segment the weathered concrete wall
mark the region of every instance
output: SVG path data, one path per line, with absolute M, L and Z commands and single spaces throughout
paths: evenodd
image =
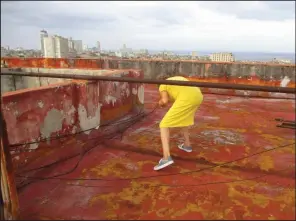
M 141 60 L 113 59 L 104 60 L 84 59 L 49 59 L 37 58 L 33 59 L 6 58 L 2 58 L 1 62 L 3 66 L 11 68 L 20 68 L 25 71 L 30 72 L 39 72 L 77 74 L 89 74 L 100 75 L 105 72 L 100 68 L 115 69 L 125 69 L 134 68 L 141 69 L 144 73 L 144 78 L 158 78 L 165 75 L 173 76 L 174 75 L 182 75 L 187 77 L 193 81 L 204 82 L 227 83 L 255 85 L 285 87 L 295 87 L 295 65 L 258 64 L 234 63 L 227 63 L 187 61 Z M 32 88 L 66 81 L 64 79 L 44 78 L 40 77 L 38 78 L 1 76 L 1 92 L 12 91 L 25 88 Z M 203 88 L 203 93 L 214 93 L 234 95 L 244 95 L 254 97 L 277 97 L 294 98 L 294 95 L 290 95 L 262 92 L 239 91 L 233 90 L 213 89 Z M 287 80 L 286 84 L 282 84 Z
M 234 78 L 234 79 L 254 76 L 258 76 L 261 80 L 268 81 L 280 80 L 286 76 L 290 78 L 292 82 L 295 82 L 295 65 L 264 64 L 242 63 L 234 63 L 210 62 L 188 61 L 172 60 L 174 61 L 158 60 L 124 59 L 107 59 L 103 60 L 99 59 L 62 59 L 28 58 L 23 59 L 19 58 L 1 58 L 1 65 L 7 67 L 13 68 L 22 67 L 33 68 L 31 67 L 42 68 L 61 68 L 84 69 L 140 69 L 144 71 L 145 78 L 156 78 L 162 75 L 182 75 L 203 78 L 216 78 L 225 77 L 229 79 Z
M 105 82 L 83 81 L 71 81 L 41 87 L 37 89 L 27 89 L 4 93 L 2 107 L 4 116 L 6 120 L 9 140 L 10 144 L 31 142 L 35 142 L 45 138 L 67 134 L 73 134 L 79 131 L 97 127 L 104 123 L 118 119 L 124 116 L 128 113 L 141 111 L 144 105 L 144 88 L 142 84 L 130 84 L 123 82 Z M 138 78 L 143 78 L 143 72 L 134 70 L 126 71 L 118 70 L 103 73 L 105 75 L 120 76 L 126 76 Z M 22 155 L 19 151 L 13 150 L 14 161 L 15 165 L 20 166 L 28 162 L 27 155 Z M 27 145 L 30 153 L 30 157 L 33 157 L 35 150 L 45 143 L 39 143 Z M 87 136 L 90 131 L 84 132 Z
M 48 77 L 28 77 L 10 76 L 4 75 L 6 76 L 1 76 L 1 92 L 3 93 L 22 89 L 31 88 L 36 88 L 53 84 L 67 82 L 71 81 L 73 79 L 46 78 Z M 37 72 L 41 74 L 44 73 L 70 74 L 89 75 L 103 75 L 108 72 L 108 76 L 109 75 L 113 72 L 109 70 L 85 69 L 76 69 L 56 68 L 18 68 L 19 71 L 28 72 Z M 115 76 L 117 76 L 117 72 L 114 72 Z

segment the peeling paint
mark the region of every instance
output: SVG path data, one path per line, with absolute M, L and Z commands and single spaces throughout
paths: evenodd
M 79 123 L 81 130 L 87 130 L 91 128 L 95 128 L 99 126 L 100 125 L 101 117 L 100 111 L 102 105 L 99 103 L 97 107 L 95 112 L 95 116 L 88 116 L 87 110 L 86 109 L 83 105 L 79 104 L 78 113 L 79 119 Z M 83 133 L 88 134 L 92 131 L 86 131 Z
M 73 134 L 77 132 L 77 127 L 75 125 L 72 129 L 71 133 Z
M 291 80 L 289 77 L 285 76 L 281 82 L 280 85 L 282 87 L 287 87 L 287 86 Z
M 19 156 L 15 156 L 14 158 L 15 160 L 19 160 L 21 158 Z
M 3 96 L 3 106 L 4 114 L 10 123 L 8 129 L 11 144 L 23 143 L 27 143 L 44 138 L 66 134 L 72 134 L 85 129 L 94 128 L 99 131 L 101 121 L 111 121 L 137 109 L 141 109 L 144 107 L 135 101 L 135 97 L 131 98 L 130 95 L 131 88 L 139 86 L 137 84 L 101 82 L 75 81 L 51 86 L 45 86 L 39 89 L 32 89 L 16 92 L 11 92 Z M 14 154 L 20 156 L 20 160 L 15 162 L 15 168 L 19 169 L 36 158 L 40 151 L 35 151 L 37 148 L 50 145 L 56 142 L 48 140 L 47 143 L 27 145 L 19 147 L 29 152 L 29 156 L 18 151 Z M 133 70 L 127 71 L 106 71 L 106 75 L 110 74 L 114 75 L 119 74 L 128 75 L 133 74 Z M 83 107 L 79 109 L 79 105 L 83 106 L 87 112 L 85 115 L 82 111 Z M 105 95 L 111 95 L 111 98 L 107 96 L 109 103 L 105 101 Z M 97 108 L 99 101 L 101 104 Z M 54 90 L 56 92 L 53 97 Z M 102 114 L 98 114 L 101 110 Z M 89 131 L 84 134 L 89 134 Z M 97 132 L 95 130 L 90 131 Z
M 42 101 L 38 101 L 38 106 L 39 108 L 43 108 L 44 104 Z
M 106 103 L 108 104 L 112 103 L 113 107 L 115 105 L 117 98 L 113 96 L 109 95 L 106 95 L 105 98 Z
M 136 88 L 132 88 L 132 93 L 133 95 L 137 95 L 137 89 Z
M 43 123 L 40 129 L 41 134 L 43 138 L 48 138 L 53 133 L 61 130 L 62 128 L 63 118 L 64 120 L 63 114 L 58 110 L 54 108 L 49 111 L 48 111 Z
M 64 117 L 66 121 L 66 124 L 69 125 L 73 125 L 75 122 L 73 118 L 76 111 L 75 107 L 72 105 L 71 106 L 71 107 L 68 111 L 64 113 Z
M 14 115 L 17 116 L 19 115 L 19 113 L 16 109 L 16 111 L 14 111 Z
M 138 89 L 138 98 L 141 104 L 144 104 L 144 86 L 142 85 L 140 85 Z
M 34 144 L 30 144 L 29 150 L 33 150 L 37 149 L 39 144 L 37 143 L 32 143 Z M 35 142 L 38 141 L 34 139 L 30 142 Z

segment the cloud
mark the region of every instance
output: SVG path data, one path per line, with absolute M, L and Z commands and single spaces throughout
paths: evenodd
M 66 2 L 58 1 L 26 2 L 22 1 L 14 2 L 5 2 L 1 1 L 1 45 L 9 45 L 13 47 L 21 46 L 27 48 L 39 48 L 40 38 L 40 30 L 45 29 L 51 34 L 57 34 L 75 39 L 79 39 L 90 46 L 95 46 L 96 42 L 100 41 L 103 48 L 108 49 L 118 49 L 125 43 L 128 47 L 137 48 L 177 50 L 218 51 L 238 51 L 295 52 L 295 2 L 247 2 L 195 2 L 175 1 L 171 2 L 151 1 L 113 2 L 79 1 Z
M 287 19 L 295 19 L 295 1 L 253 1 L 249 2 L 243 1 L 221 1 L 219 2 L 201 2 L 201 5 L 205 7 L 213 10 L 219 13 L 234 15 L 237 19 L 247 19 L 267 21 L 283 21 Z

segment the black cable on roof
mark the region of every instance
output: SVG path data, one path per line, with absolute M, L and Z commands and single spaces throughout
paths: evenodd
M 188 187 L 195 187 L 208 185 L 221 184 L 225 184 L 239 182 L 243 182 L 258 179 L 268 176 L 272 175 L 270 174 L 265 174 L 254 177 L 242 179 L 226 181 L 211 182 L 196 184 L 177 184 L 175 185 L 167 184 L 151 185 L 147 187 L 150 187 Z M 106 186 L 98 185 L 85 185 L 73 184 L 69 184 L 67 183 L 66 185 L 76 186 L 87 187 L 99 187 L 103 188 L 108 187 L 115 187 L 111 185 Z M 296 166 L 290 166 L 284 169 L 278 170 L 275 172 L 280 172 L 289 170 Z M 138 188 L 140 188 L 139 186 Z
M 150 176 L 144 176 L 128 178 L 105 179 L 103 178 L 58 178 L 58 177 L 69 174 L 70 173 L 74 171 L 78 166 L 80 162 L 83 158 L 85 154 L 86 153 L 82 153 L 80 158 L 75 166 L 70 170 L 64 173 L 48 177 L 38 177 L 22 176 L 18 175 L 17 177 L 21 177 L 36 180 L 80 180 L 101 181 L 112 181 L 129 180 L 144 179 L 156 177 L 169 176 L 184 174 L 187 174 L 199 172 L 206 170 L 212 169 L 218 167 L 224 166 L 228 164 L 248 158 L 253 156 L 267 152 L 284 147 L 295 144 L 296 143 L 290 143 L 292 144 L 288 144 L 280 146 L 270 149 L 259 152 L 234 160 L 217 165 L 197 170 L 182 172 L 170 174 L 162 174 Z M 41 166 L 40 169 L 46 167 L 56 164 L 56 162 L 54 162 L 49 165 Z M 156 107 L 153 111 L 151 111 L 148 115 L 155 111 Z M 97 137 L 93 138 L 90 139 L 97 139 Z M 39 169 L 39 168 L 35 168 L 32 170 L 38 169 Z M 126 129 L 131 126 L 130 124 Z M 132 123 L 132 120 L 128 121 Z M 87 152 L 90 151 L 89 149 Z
M 158 177 L 172 176 L 176 175 L 187 174 L 195 173 L 215 168 L 220 167 L 239 161 L 252 157 L 256 155 L 259 155 L 273 150 L 283 148 L 294 144 L 296 143 L 290 143 L 266 150 L 262 151 L 243 157 L 230 161 L 220 164 L 200 169 L 183 172 L 174 173 L 166 174 L 161 174 L 149 176 L 143 176 L 127 178 L 106 179 L 104 178 L 57 178 L 57 176 L 45 177 L 39 177 L 21 176 L 17 176 L 20 177 L 41 180 L 76 180 L 80 181 L 84 180 L 91 181 L 124 181 L 129 180 L 146 179 Z M 63 175 L 58 175 L 61 176 Z

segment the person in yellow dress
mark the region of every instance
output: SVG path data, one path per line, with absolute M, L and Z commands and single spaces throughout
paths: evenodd
M 178 145 L 179 148 L 187 152 L 192 152 L 191 143 L 190 143 L 188 127 L 194 125 L 194 117 L 196 112 L 203 100 L 203 95 L 201 91 L 198 87 L 181 86 L 173 85 L 160 85 L 159 88 L 160 95 L 159 106 L 163 107 L 167 105 L 172 100 L 173 104 L 169 110 L 165 115 L 159 125 L 163 151 L 163 158 L 159 162 L 154 168 L 154 170 L 159 170 L 164 168 L 174 163 L 174 162 L 170 154 L 169 139 L 169 128 L 177 127 L 182 129 L 185 141 L 184 144 Z M 185 77 L 178 76 L 167 78 L 167 80 L 188 81 Z

